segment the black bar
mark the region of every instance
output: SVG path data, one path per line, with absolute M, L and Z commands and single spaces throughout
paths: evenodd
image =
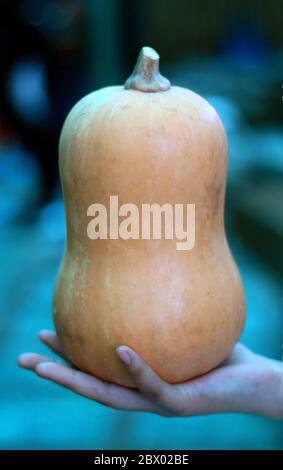
M 0 454 L 0 460 L 1 464 L 5 463 L 22 465 L 26 462 L 36 464 L 37 468 L 50 463 L 78 465 L 88 465 L 94 467 L 101 465 L 109 466 L 111 464 L 118 468 L 129 468 L 138 465 L 142 467 L 146 465 L 162 466 L 167 465 L 180 465 L 208 464 L 223 463 L 227 464 L 248 463 L 257 463 L 269 465 L 273 463 L 278 464 L 283 463 L 283 451 L 224 451 L 216 450 L 218 451 L 162 450 L 131 450 L 127 451 L 115 450 L 89 450 L 85 451 L 65 450 L 39 450 L 35 451 L 23 450 L 3 450 Z

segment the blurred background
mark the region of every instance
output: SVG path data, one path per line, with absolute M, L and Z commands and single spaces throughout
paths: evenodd
M 57 167 L 57 147 L 60 130 L 65 116 L 76 101 L 86 93 L 103 86 L 123 83 L 131 72 L 141 45 L 151 45 L 161 54 L 161 72 L 175 84 L 190 88 L 204 96 L 217 110 L 223 120 L 229 139 L 229 163 L 226 214 L 226 224 L 229 241 L 243 277 L 247 301 L 247 322 L 242 341 L 257 352 L 281 360 L 283 337 L 283 307 L 282 286 L 283 264 L 283 88 L 283 8 L 281 0 L 216 0 L 212 1 L 184 0 L 2 0 L 0 23 L 0 217 L 1 295 L 0 348 L 2 365 L 0 395 L 1 400 L 0 447 L 8 449 L 132 449 L 283 449 L 283 423 L 248 415 L 224 415 L 179 419 L 167 419 L 143 413 L 127 413 L 112 410 L 74 395 L 17 368 L 16 359 L 19 353 L 34 350 L 45 352 L 35 337 L 39 328 L 52 327 L 51 305 L 55 279 L 63 249 L 65 233 L 64 216 Z

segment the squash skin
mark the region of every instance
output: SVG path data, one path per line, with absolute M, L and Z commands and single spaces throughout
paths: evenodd
M 164 92 L 144 93 L 119 87 L 108 87 L 86 96 L 71 111 L 65 122 L 60 139 L 60 172 L 66 213 L 67 241 L 54 296 L 54 322 L 59 339 L 68 358 L 80 369 L 108 381 L 131 387 L 135 386 L 115 351 L 116 346 L 125 344 L 137 351 L 163 379 L 171 383 L 179 383 L 208 372 L 224 360 L 240 335 L 244 324 L 245 306 L 243 290 L 240 277 L 226 241 L 223 219 L 227 160 L 227 143 L 224 129 L 216 112 L 204 99 L 191 91 L 175 86 Z M 119 195 L 119 205 L 130 202 L 140 207 L 142 203 L 194 203 L 196 207 L 196 245 L 191 251 L 176 251 L 176 240 L 90 240 L 87 235 L 87 208 L 96 201 L 109 207 L 109 195 Z

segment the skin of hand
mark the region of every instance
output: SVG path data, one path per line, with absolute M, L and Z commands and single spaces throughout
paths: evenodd
M 139 355 L 127 346 L 119 346 L 116 351 L 137 386 L 136 390 L 109 383 L 87 374 L 76 369 L 66 361 L 56 334 L 47 330 L 39 331 L 40 340 L 65 361 L 60 363 L 44 356 L 33 353 L 26 353 L 21 355 L 18 360 L 19 366 L 34 372 L 40 377 L 52 381 L 69 389 L 78 394 L 103 404 L 120 410 L 152 412 L 164 416 L 172 417 L 191 416 L 229 412 L 250 413 L 272 418 L 283 419 L 283 363 L 256 354 L 241 344 L 236 345 L 227 359 L 217 368 L 204 375 L 186 382 L 174 385 L 165 382 L 147 365 Z

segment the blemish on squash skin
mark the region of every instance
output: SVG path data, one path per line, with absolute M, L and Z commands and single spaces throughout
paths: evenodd
M 83 111 L 79 114 L 79 118 L 83 118 L 87 116 L 91 116 L 91 115 L 90 111 Z
M 72 343 L 79 343 L 81 345 L 85 343 L 83 336 L 82 336 L 78 334 L 70 333 L 67 329 L 65 330 L 64 331 L 64 336 Z
M 166 107 L 165 109 L 168 111 L 172 111 L 173 113 L 177 113 L 178 114 L 179 113 L 178 109 L 177 109 L 173 107 Z
M 213 183 L 206 183 L 205 186 L 206 194 L 205 205 L 209 210 L 210 217 L 214 217 L 217 213 L 219 211 L 220 205 L 221 200 L 220 195 L 222 191 L 222 186 L 215 184 L 215 182 L 211 182 Z

